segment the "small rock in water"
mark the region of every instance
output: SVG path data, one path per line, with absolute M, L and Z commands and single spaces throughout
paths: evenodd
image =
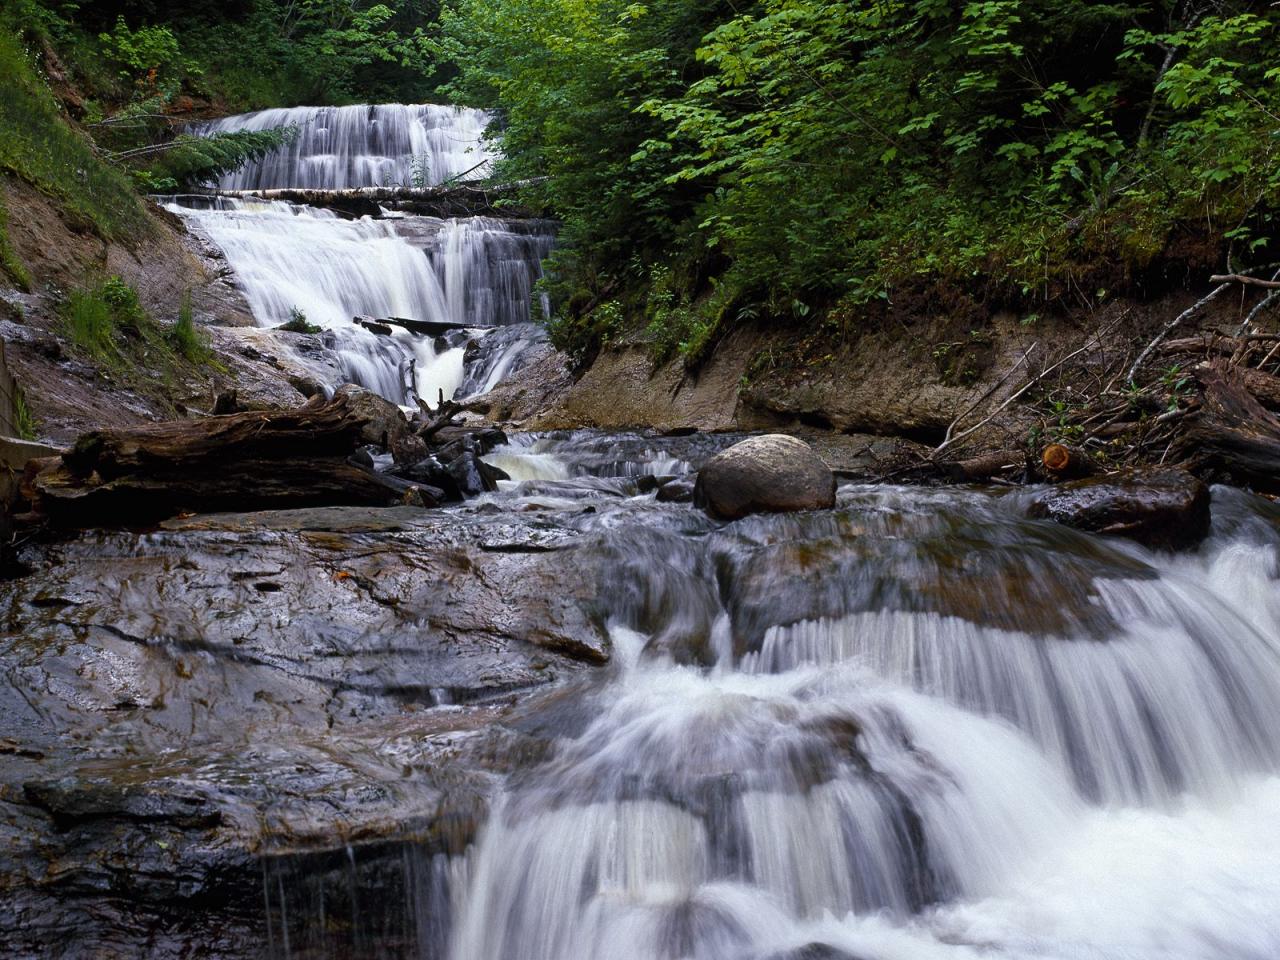
M 670 479 L 657 489 L 656 500 L 660 502 L 687 503 L 692 501 L 694 493 L 695 483 L 693 479 L 685 477 Z
M 1208 533 L 1210 521 L 1210 494 L 1206 485 L 1184 470 L 1170 469 L 1154 471 L 1138 471 L 1118 476 L 1098 477 L 1062 484 L 1039 495 L 1028 510 L 1031 517 L 1051 520 L 1079 530 L 1126 537 L 1155 549 L 1187 549 L 1196 547 Z
M 725 519 L 735 519 L 756 512 L 788 512 L 833 507 L 835 500 L 836 479 L 830 468 L 804 441 L 785 435 L 764 435 L 749 438 L 728 448 L 709 460 L 699 472 L 693 494 L 694 502 L 712 515 Z
M 771 954 L 763 960 L 860 960 L 860 958 L 843 950 L 829 944 L 814 942 L 799 948 L 781 953 Z
M 447 469 L 463 496 L 468 498 L 497 490 L 497 481 L 510 478 L 505 472 L 484 462 L 477 453 L 474 441 L 468 437 L 439 451 L 442 458 L 449 457 Z

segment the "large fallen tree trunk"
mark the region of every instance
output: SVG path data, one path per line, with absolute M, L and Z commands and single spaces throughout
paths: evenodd
M 273 200 L 324 208 L 352 217 L 377 216 L 385 209 L 420 215 L 444 218 L 468 216 L 500 216 L 507 219 L 534 218 L 537 212 L 510 202 L 510 198 L 521 189 L 539 182 L 544 178 L 501 184 L 455 183 L 423 188 L 401 187 L 366 187 L 342 189 L 275 188 L 269 189 L 216 191 L 186 195 L 197 203 L 201 197 L 216 196 Z
M 255 411 L 195 420 L 174 421 L 121 430 L 97 431 L 85 435 L 59 460 L 49 461 L 27 484 L 34 511 L 58 525 L 141 525 L 181 513 L 347 504 L 376 505 L 400 500 L 403 486 L 349 462 L 366 419 L 355 412 L 344 395 L 327 402 L 314 402 L 289 411 Z
M 1204 390 L 1204 398 L 1200 409 L 1191 420 L 1181 442 L 1180 453 L 1195 472 L 1211 480 L 1226 480 L 1267 493 L 1280 493 L 1280 419 L 1265 409 L 1250 391 L 1244 373 L 1221 360 L 1197 366 L 1195 373 Z

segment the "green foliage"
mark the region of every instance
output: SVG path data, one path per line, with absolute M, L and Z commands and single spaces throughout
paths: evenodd
M 114 275 L 69 292 L 62 304 L 61 315 L 66 333 L 74 343 L 92 358 L 107 366 L 119 366 L 135 346 L 159 345 L 163 343 L 155 323 L 142 306 L 135 289 L 120 277 Z
M 13 401 L 14 425 L 20 439 L 35 441 L 38 437 L 38 424 L 26 400 L 25 394 L 20 385 L 15 382 L 14 387 Z
M 124 173 L 99 159 L 91 142 L 64 123 L 54 98 L 36 73 L 23 46 L 0 17 L 0 171 L 11 173 L 58 201 L 69 216 L 108 239 L 125 239 L 145 234 L 147 221 L 141 203 Z
M 21 289 L 28 292 L 32 286 L 32 277 L 15 252 L 8 238 L 7 231 L 7 210 L 0 195 L 0 271 Z
M 106 57 L 119 66 L 120 77 L 139 80 L 153 86 L 162 79 L 167 80 L 199 75 L 200 69 L 194 61 L 181 55 L 178 39 L 167 26 L 142 26 L 131 30 L 123 16 L 119 16 L 110 32 L 103 32 L 98 37 Z
M 322 332 L 322 328 L 310 323 L 307 319 L 304 311 L 295 306 L 290 309 L 290 319 L 277 328 L 283 331 L 304 334 L 316 334 Z
M 195 324 L 190 292 L 185 292 L 182 298 L 177 319 L 167 332 L 168 340 L 178 354 L 190 362 L 197 364 L 207 364 L 213 357 L 208 341 L 208 335 Z
M 660 351 L 687 352 L 720 329 L 695 306 L 713 294 L 727 303 L 758 302 L 771 317 L 796 317 L 794 305 L 869 304 L 942 283 L 1023 305 L 1063 296 L 1093 271 L 1134 276 L 1163 254 L 1179 230 L 1206 235 L 1246 261 L 1273 243 L 1280 173 L 1280 6 L 1244 2 L 1115 2 L 1111 0 L 905 0 L 899 3 L 766 0 L 737 5 L 659 0 L 644 4 L 578 0 L 461 0 L 446 18 L 447 46 L 462 72 L 453 87 L 460 96 L 503 109 L 508 174 L 551 178 L 533 192 L 566 219 L 552 285 L 561 295 L 560 338 L 593 341 L 598 323 L 573 305 L 572 290 L 587 289 L 596 301 L 617 299 L 645 318 Z M 651 287 L 659 299 L 641 305 L 653 265 L 692 258 L 702 267 L 684 271 L 680 288 Z
M 67 334 L 75 344 L 91 357 L 103 363 L 113 362 L 118 359 L 118 351 L 115 339 L 115 320 L 110 306 L 106 301 L 100 288 L 91 287 L 72 290 L 68 295 L 62 307 L 61 315 Z
M 151 182 L 162 181 L 178 186 L 195 186 L 215 179 L 263 156 L 291 140 L 296 134 L 296 127 L 252 131 L 225 132 L 201 138 L 180 133 L 174 140 L 159 145 L 150 153 L 159 155 L 159 159 L 141 173 Z

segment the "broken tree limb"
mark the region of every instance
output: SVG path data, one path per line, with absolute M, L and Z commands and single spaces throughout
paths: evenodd
M 1089 349 L 1091 341 L 1067 355 L 1033 377 L 1022 387 L 1011 395 L 986 417 L 973 426 L 947 439 L 934 450 L 934 455 L 951 444 L 973 433 L 991 421 L 996 416 L 1048 375 L 1075 357 Z
M 961 420 L 975 409 L 1005 383 L 1023 364 L 1038 345 L 1038 340 L 1026 350 L 1018 361 L 1010 370 L 976 400 L 955 417 L 948 427 L 941 445 L 938 449 L 942 449 L 950 443 L 954 430 Z
M 957 461 L 949 461 L 938 463 L 936 468 L 948 479 L 958 482 L 976 482 L 993 479 L 1001 474 L 1025 468 L 1025 456 L 1019 451 L 1000 451 L 993 453 Z
M 1280 280 L 1266 280 L 1239 274 L 1226 274 L 1210 276 L 1210 283 L 1237 283 L 1271 289 L 1280 289 Z
M 1125 381 L 1133 383 L 1138 371 L 1148 358 L 1174 329 L 1190 318 L 1231 287 L 1231 283 L 1227 282 L 1215 287 L 1209 294 L 1197 301 L 1170 321 L 1143 350 L 1138 356 L 1127 372 Z

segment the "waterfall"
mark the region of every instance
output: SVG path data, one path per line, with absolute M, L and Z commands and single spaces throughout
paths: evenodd
M 842 486 L 836 510 L 717 523 L 685 505 L 658 503 L 637 478 L 682 473 L 734 438 L 667 438 L 579 431 L 516 436 L 487 455 L 514 478 L 477 509 L 572 528 L 594 578 L 589 591 L 613 644 L 613 665 L 593 678 L 520 707 L 500 728 L 530 754 L 498 788 L 484 823 L 465 848 L 405 847 L 403 868 L 383 867 L 364 900 L 391 886 L 413 891 L 394 929 L 410 931 L 343 955 L 316 920 L 302 922 L 308 889 L 267 888 L 281 923 L 286 899 L 294 906 L 293 938 L 307 937 L 315 955 L 389 956 L 433 960 L 639 960 L 1265 960 L 1280 950 L 1280 541 L 1280 510 L 1237 490 L 1214 489 L 1212 535 L 1196 553 L 1172 555 L 1026 518 L 1028 493 Z
M 1217 491 L 1215 535 L 1198 555 L 1178 558 L 1025 520 L 1019 497 L 844 488 L 837 513 L 753 518 L 692 537 L 677 508 L 652 504 L 626 521 L 601 519 L 599 595 L 619 654 L 618 672 L 583 704 L 584 723 L 563 729 L 551 757 L 513 781 L 458 868 L 447 957 L 453 960 L 736 960 L 1125 957 L 1140 960 L 1226 960 L 1280 956 L 1280 841 L 1271 825 L 1280 808 L 1280 525 L 1238 493 Z M 572 450 L 600 451 L 602 441 L 545 438 L 498 455 L 557 456 L 566 475 L 579 472 Z
M 544 317 L 550 306 L 533 292 L 554 237 L 549 225 L 540 221 L 506 221 L 488 217 L 447 219 L 392 215 L 346 219 L 330 211 L 291 203 L 244 198 L 195 196 L 159 198 L 222 251 L 259 324 L 274 327 L 302 313 L 308 323 L 324 328 L 327 346 L 336 353 L 341 376 L 399 403 L 413 405 L 415 396 L 433 404 L 439 392 L 451 398 L 467 378 L 464 362 L 466 340 L 445 342 L 399 330 L 387 337 L 353 323 L 353 317 L 400 317 L 477 328 L 528 324 Z M 270 110 L 216 121 L 199 129 L 207 132 L 297 125 L 299 133 L 290 144 L 220 180 L 223 189 L 257 189 L 281 186 L 337 188 L 409 182 L 409 176 L 431 184 L 462 173 L 494 156 L 481 138 L 488 119 L 484 112 L 439 106 L 379 106 Z M 473 387 L 496 385 L 496 378 L 472 376 Z M 541 339 L 531 332 L 523 337 L 525 348 Z M 516 357 L 510 356 L 503 371 L 514 369 Z
M 496 153 L 483 136 L 491 117 L 482 111 L 439 105 L 382 104 L 339 107 L 304 107 L 265 110 L 216 120 L 197 128 L 202 134 L 293 127 L 297 132 L 292 140 L 260 160 L 219 178 L 216 185 L 223 190 L 282 188 L 340 189 L 371 186 L 431 186 L 462 175 L 481 180 Z

